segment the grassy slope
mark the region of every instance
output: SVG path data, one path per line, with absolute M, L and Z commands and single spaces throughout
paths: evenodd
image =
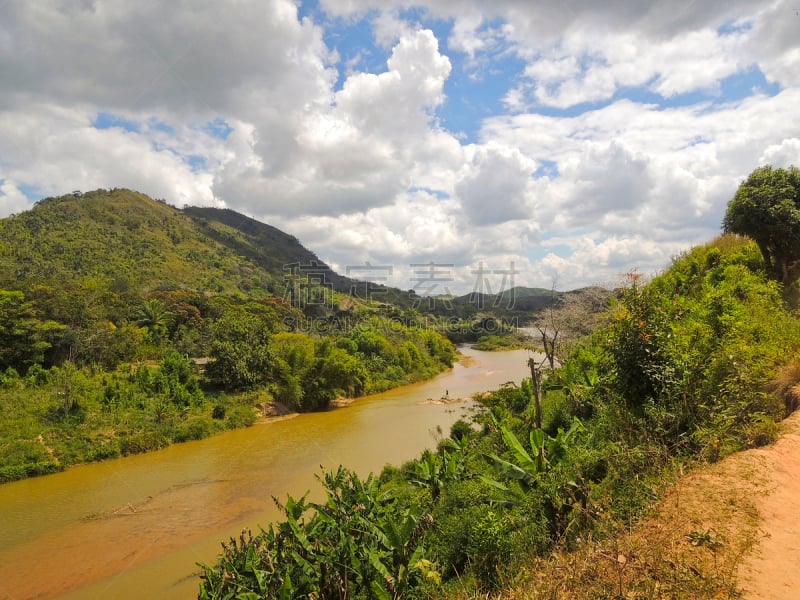
M 13 288 L 26 282 L 55 281 L 133 288 L 140 292 L 174 287 L 230 293 L 257 287 L 279 293 L 286 273 L 284 265 L 317 263 L 339 290 L 347 291 L 353 281 L 335 273 L 291 235 L 230 210 L 190 207 L 182 211 L 132 190 L 116 189 L 44 199 L 29 211 L 0 220 L 0 287 Z
M 786 512 L 786 496 L 775 491 L 799 463 L 796 415 L 789 421 L 777 446 L 756 447 L 774 441 L 778 430 L 773 420 L 782 417 L 781 399 L 790 406 L 800 375 L 800 335 L 795 310 L 781 302 L 773 284 L 763 280 L 763 266 L 753 243 L 726 235 L 675 260 L 672 267 L 642 289 L 642 297 L 657 310 L 638 314 L 639 322 L 667 317 L 660 328 L 641 328 L 639 340 L 662 338 L 648 349 L 657 351 L 660 344 L 669 349 L 661 368 L 674 374 L 664 389 L 684 389 L 680 407 L 664 396 L 658 398 L 640 423 L 642 438 L 664 435 L 661 411 L 693 413 L 693 420 L 684 420 L 685 431 L 669 442 L 678 451 L 672 467 L 660 472 L 651 466 L 638 473 L 652 497 L 635 521 L 616 518 L 608 508 L 587 516 L 594 525 L 582 534 L 580 544 L 563 538 L 550 555 L 522 560 L 523 566 L 500 597 L 506 600 L 529 598 L 738 598 L 748 588 L 751 597 L 772 597 L 790 589 L 779 582 L 788 569 L 770 565 L 771 578 L 753 575 L 754 564 L 765 570 L 764 552 L 773 552 L 772 563 L 786 557 L 787 545 L 772 548 L 770 531 L 781 532 L 787 525 L 774 517 Z M 619 319 L 631 316 L 620 310 L 612 318 L 612 331 L 621 332 Z M 634 494 L 638 485 L 633 481 L 619 489 Z M 473 593 L 453 594 L 448 598 L 477 598 Z

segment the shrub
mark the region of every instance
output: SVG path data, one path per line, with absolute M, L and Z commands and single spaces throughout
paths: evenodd
M 118 458 L 121 454 L 121 450 L 118 443 L 114 442 L 111 443 L 99 444 L 90 449 L 87 455 L 87 460 L 92 461 L 100 461 L 108 459 Z
M 64 469 L 59 463 L 52 461 L 29 463 L 0 467 L 0 483 L 4 483 L 14 481 L 25 478 L 54 473 Z
M 212 420 L 206 417 L 198 417 L 187 422 L 178 427 L 172 439 L 177 442 L 183 442 L 191 440 L 198 440 L 206 438 L 213 434 L 215 430 L 215 426 Z
M 491 510 L 484 510 L 481 517 L 475 522 L 469 533 L 466 549 L 467 558 L 470 566 L 475 575 L 478 585 L 483 589 L 497 589 L 500 583 L 503 567 L 507 566 L 512 553 L 516 531 L 516 527 L 508 513 Z
M 248 427 L 254 423 L 256 419 L 256 415 L 253 409 L 248 406 L 235 406 L 227 412 L 226 423 L 226 427 L 229 429 Z
M 463 419 L 459 419 L 451 425 L 449 437 L 457 442 L 461 442 L 470 437 L 474 432 L 474 431 L 471 425 Z

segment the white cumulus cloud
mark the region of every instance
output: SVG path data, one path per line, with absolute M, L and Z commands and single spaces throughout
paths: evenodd
M 394 265 L 392 284 L 411 287 L 414 262 L 453 265 L 451 287 L 469 291 L 477 264 L 499 271 L 516 264 L 518 284 L 568 287 L 612 279 L 635 266 L 647 273 L 664 267 L 672 255 L 717 234 L 728 200 L 748 173 L 761 164 L 800 165 L 800 50 L 796 7 L 785 0 L 713 0 L 685 3 L 625 0 L 603 5 L 585 0 L 556 3 L 539 0 L 325 0 L 308 5 L 290 0 L 242 0 L 232 4 L 109 0 L 48 3 L 4 0 L 0 12 L 0 216 L 27 209 L 39 197 L 102 187 L 130 187 L 175 204 L 225 205 L 283 228 L 339 268 L 366 263 Z

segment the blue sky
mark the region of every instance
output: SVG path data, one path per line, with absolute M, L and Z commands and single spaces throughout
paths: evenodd
M 406 288 L 414 279 L 413 264 L 446 264 L 453 291 L 471 291 L 477 264 L 499 274 L 515 264 L 517 284 L 569 288 L 596 283 L 613 286 L 626 271 L 657 272 L 676 254 L 717 234 L 727 202 L 748 173 L 761 164 L 800 164 L 800 43 L 800 18 L 789 2 L 711 1 L 682 5 L 628 0 L 601 7 L 587 0 L 558 3 L 515 0 L 381 0 L 246 0 L 224 8 L 208 1 L 181 7 L 145 0 L 133 6 L 118 0 L 40 5 L 8 0 L 0 5 L 0 36 L 8 41 L 0 59 L 0 216 L 24 210 L 41 197 L 101 187 L 129 187 L 178 205 L 227 206 L 286 230 L 342 272 L 368 264 L 393 265 L 390 283 Z
M 518 58 L 507 44 L 501 44 L 490 52 L 487 57 L 478 63 L 471 61 L 464 52 L 449 49 L 447 41 L 452 34 L 454 19 L 436 18 L 420 7 L 398 11 L 398 18 L 430 30 L 440 42 L 440 50 L 447 55 L 452 65 L 452 70 L 444 86 L 446 100 L 435 115 L 441 126 L 458 136 L 462 141 L 477 142 L 482 119 L 505 112 L 503 99 L 515 78 L 524 68 L 524 62 Z M 299 15 L 315 19 L 324 24 L 324 38 L 327 45 L 339 54 L 340 62 L 337 67 L 339 73 L 336 89 L 340 89 L 350 69 L 378 73 L 386 70 L 386 63 L 391 54 L 391 48 L 376 43 L 374 32 L 374 21 L 380 14 L 374 9 L 362 15 L 336 18 L 329 18 L 316 2 L 304 2 L 299 5 Z M 497 20 L 481 25 L 484 31 L 500 26 L 502 21 Z

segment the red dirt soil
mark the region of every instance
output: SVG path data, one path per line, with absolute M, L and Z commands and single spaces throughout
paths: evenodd
M 744 598 L 763 600 L 793 599 L 800 598 L 800 413 L 796 413 L 784 422 L 784 432 L 778 442 L 772 446 L 746 452 L 758 457 L 767 481 L 763 492 L 754 498 L 760 517 L 758 525 L 761 534 L 753 551 L 746 556 L 739 569 L 739 586 L 744 592 Z

